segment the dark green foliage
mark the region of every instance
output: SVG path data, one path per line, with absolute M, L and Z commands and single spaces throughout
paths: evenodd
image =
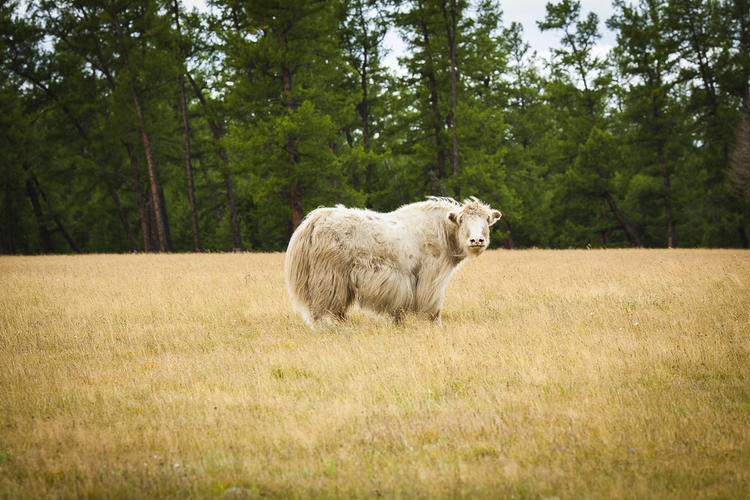
M 207 12 L 190 11 L 175 1 L 110 2 L 37 0 L 2 4 L 0 15 L 0 253 L 153 251 L 159 248 L 157 216 L 166 222 L 166 248 L 189 252 L 194 245 L 179 83 L 183 81 L 188 107 L 190 154 L 201 248 L 210 251 L 241 249 L 281 251 L 303 215 L 318 206 L 339 203 L 388 211 L 428 195 L 477 196 L 499 208 L 505 215 L 493 228 L 493 245 L 506 247 L 661 246 L 747 246 L 750 217 L 747 157 L 750 85 L 750 6 L 746 0 L 614 0 L 615 15 L 605 23 L 617 34 L 617 45 L 606 57 L 595 50 L 603 22 L 574 0 L 549 3 L 539 27 L 561 37 L 548 62 L 531 52 L 520 24 L 503 25 L 501 3 L 494 0 L 353 0 L 211 1 Z M 398 71 L 383 64 L 385 36 L 401 36 L 408 51 Z

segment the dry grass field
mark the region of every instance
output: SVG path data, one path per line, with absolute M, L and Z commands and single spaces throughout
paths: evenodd
M 412 315 L 398 328 L 387 320 L 359 312 L 333 330 L 310 331 L 291 310 L 283 283 L 283 254 L 128 255 L 0 257 L 0 498 L 90 497 L 343 497 L 642 498 L 747 497 L 750 493 L 750 252 L 726 250 L 493 251 L 467 263 L 454 277 L 448 290 L 442 328 Z

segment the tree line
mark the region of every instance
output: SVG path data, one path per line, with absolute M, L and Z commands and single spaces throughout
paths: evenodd
M 0 6 L 0 180 L 0 253 L 281 250 L 306 213 L 320 205 L 342 204 L 388 211 L 430 195 L 460 198 L 474 194 L 505 213 L 492 234 L 495 244 L 507 247 L 747 247 L 750 222 L 750 6 L 748 0 L 614 0 L 614 16 L 602 21 L 572 0 L 548 3 L 538 28 L 558 34 L 560 42 L 547 59 L 531 50 L 520 24 L 502 22 L 502 2 L 494 0 L 210 0 L 206 11 L 188 10 L 180 0 L 35 0 L 22 4 L 15 0 Z M 384 64 L 384 39 L 389 32 L 400 36 L 407 49 L 396 71 Z M 594 50 L 604 24 L 616 33 L 617 44 L 604 58 Z

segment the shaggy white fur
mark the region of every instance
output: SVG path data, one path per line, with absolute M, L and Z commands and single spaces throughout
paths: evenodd
M 460 204 L 453 199 L 430 197 L 425 201 L 409 204 L 387 214 L 339 205 L 333 208 L 321 207 L 309 213 L 290 239 L 285 258 L 285 273 L 288 290 L 295 308 L 313 328 L 344 317 L 348 308 L 356 301 L 361 307 L 388 314 L 398 323 L 405 311 L 420 312 L 439 322 L 446 288 L 453 273 L 467 257 L 479 255 L 489 243 L 489 227 L 501 217 L 500 213 L 473 197 Z

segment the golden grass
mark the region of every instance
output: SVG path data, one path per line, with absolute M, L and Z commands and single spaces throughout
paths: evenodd
M 539 251 L 490 251 L 465 265 L 449 285 L 442 328 L 412 315 L 401 327 L 360 312 L 334 330 L 310 331 L 292 312 L 283 286 L 282 254 L 133 255 L 0 257 L 0 497 L 372 497 L 509 497 L 544 498 L 743 497 L 750 491 L 750 252 L 742 251 L 676 250 Z

